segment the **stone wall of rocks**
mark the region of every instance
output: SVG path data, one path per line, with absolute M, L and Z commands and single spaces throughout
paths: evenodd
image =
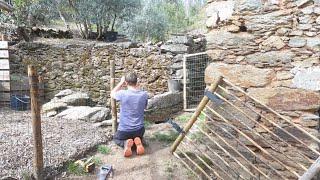
M 32 42 L 22 42 L 16 45 L 10 47 L 10 61 L 12 69 L 11 75 L 22 74 L 26 77 L 26 64 L 33 64 L 37 66 L 40 74 L 44 77 L 46 100 L 50 99 L 61 90 L 68 89 L 85 92 L 89 94 L 93 101 L 101 105 L 108 105 L 110 71 L 109 60 L 115 60 L 116 68 L 116 77 L 119 78 L 127 71 L 133 71 L 137 72 L 142 88 L 148 91 L 151 99 L 154 96 L 168 91 L 167 79 L 171 79 L 182 80 L 182 68 L 183 54 L 205 51 L 205 39 L 203 36 L 173 35 L 171 40 L 163 43 L 154 44 L 140 44 L 129 42 L 113 43 L 60 39 L 42 39 Z
M 221 74 L 231 81 L 235 83 L 248 93 L 282 114 L 293 122 L 302 127 L 311 133 L 317 135 L 316 127 L 318 123 L 316 119 L 306 118 L 317 115 L 320 107 L 320 63 L 319 59 L 320 53 L 320 1 L 316 0 L 234 0 L 220 1 L 208 0 L 207 11 L 207 20 L 206 24 L 208 29 L 207 40 L 207 52 L 213 61 L 206 70 L 206 83 L 211 83 L 218 74 Z M 311 141 L 305 139 L 298 130 L 294 130 L 286 123 L 284 126 L 311 146 L 317 147 L 315 144 L 311 145 Z M 283 136 L 286 140 L 291 141 L 287 136 Z M 292 151 L 287 146 L 285 151 Z M 277 146 L 282 147 L 279 143 Z

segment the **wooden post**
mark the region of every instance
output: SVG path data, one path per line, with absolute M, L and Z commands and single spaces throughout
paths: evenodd
M 112 121 L 112 131 L 114 135 L 116 133 L 118 124 L 117 123 L 117 113 L 116 104 L 116 100 L 111 97 L 111 105 Z M 110 92 L 115 86 L 115 65 L 114 60 L 110 60 Z
M 171 153 L 175 152 L 176 149 L 184 138 L 185 136 L 188 132 L 197 119 L 201 112 L 204 108 L 208 102 L 209 100 L 209 98 L 205 96 L 204 96 L 191 118 L 183 129 L 184 133 L 180 133 L 178 137 L 175 141 L 171 147 Z M 212 83 L 208 90 L 208 91 L 213 92 L 214 92 L 222 80 L 222 76 L 219 76 L 213 84 Z
M 41 122 L 40 107 L 38 98 L 39 98 L 38 80 L 38 76 L 35 67 L 29 65 L 28 68 L 28 73 L 30 89 L 31 104 L 32 122 L 33 135 L 34 149 L 33 168 L 34 166 L 34 175 L 37 180 L 42 180 L 43 178 L 43 152 L 42 139 L 41 126 Z

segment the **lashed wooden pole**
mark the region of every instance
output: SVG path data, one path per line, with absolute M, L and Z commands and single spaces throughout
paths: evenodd
M 304 174 L 300 177 L 299 176 L 299 180 L 310 180 L 316 176 L 320 171 L 320 157 L 317 158 L 317 159 Z
M 112 122 L 112 130 L 113 134 L 115 134 L 117 130 L 117 115 L 116 100 L 111 97 L 111 106 Z M 115 65 L 114 60 L 110 60 L 110 92 L 115 86 Z
M 34 66 L 29 65 L 28 68 L 28 73 L 30 89 L 31 104 L 32 122 L 33 135 L 34 151 L 33 165 L 34 169 L 34 175 L 37 180 L 42 180 L 43 178 L 43 148 L 42 143 L 41 122 L 40 108 L 39 99 L 38 77 L 37 72 Z
M 175 152 L 176 149 L 184 138 L 186 134 L 190 129 L 197 119 L 201 112 L 204 108 L 208 102 L 209 100 L 209 98 L 205 96 L 204 96 L 191 118 L 186 125 L 183 130 L 183 133 L 180 133 L 178 137 L 175 141 L 171 147 L 171 153 Z M 222 80 L 222 76 L 219 76 L 215 81 L 209 88 L 208 91 L 213 92 L 214 92 Z

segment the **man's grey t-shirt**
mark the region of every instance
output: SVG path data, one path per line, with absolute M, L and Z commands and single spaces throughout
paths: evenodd
M 121 90 L 115 93 L 114 98 L 118 101 L 120 101 L 120 120 L 118 130 L 121 131 L 133 131 L 138 130 L 144 126 L 144 109 L 145 109 L 147 105 L 148 97 L 147 92 L 142 90 L 133 90 L 129 89 L 127 90 Z

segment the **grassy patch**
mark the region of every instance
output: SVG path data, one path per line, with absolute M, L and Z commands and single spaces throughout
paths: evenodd
M 175 142 L 175 140 L 179 134 L 180 133 L 174 132 L 176 131 L 171 131 L 168 133 L 163 133 L 157 132 L 153 134 L 152 140 L 157 140 L 161 142 L 170 143 L 172 143 L 174 140 Z
M 98 152 L 102 154 L 105 154 L 106 155 L 111 153 L 111 148 L 105 145 L 99 145 L 97 149 Z
M 145 128 L 149 128 L 153 123 L 147 120 L 144 120 L 144 126 Z
M 183 122 L 187 122 L 189 119 L 190 121 L 190 119 L 192 115 L 193 114 L 187 113 L 185 113 L 175 118 L 177 121 Z
M 82 167 L 78 164 L 77 164 L 74 162 L 69 162 L 67 166 L 67 172 L 74 175 L 85 175 L 86 173 L 83 167 Z
M 102 163 L 103 163 L 101 158 L 100 157 L 94 156 L 92 159 L 93 163 L 94 162 L 96 166 L 102 165 Z

